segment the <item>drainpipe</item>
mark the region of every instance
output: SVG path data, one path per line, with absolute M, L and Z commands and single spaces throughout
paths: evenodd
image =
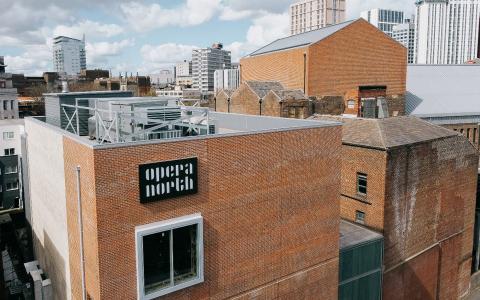
M 307 55 L 305 52 L 303 55 L 304 59 L 304 63 L 303 78 L 304 76 L 303 89 L 305 96 L 306 94 L 306 67 L 307 59 Z
M 85 274 L 85 269 L 84 271 L 85 265 L 84 253 L 83 240 L 83 226 L 82 207 L 81 196 L 80 173 L 80 166 L 76 166 L 77 187 L 78 217 L 78 221 L 80 240 L 80 266 L 81 274 L 82 296 L 82 300 L 86 300 Z
M 259 104 L 259 115 L 262 116 L 262 103 L 263 99 L 261 98 L 260 97 Z

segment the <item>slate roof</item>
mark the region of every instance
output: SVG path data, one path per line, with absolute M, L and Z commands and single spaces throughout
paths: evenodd
M 284 90 L 284 88 L 280 82 L 276 81 L 246 81 L 246 83 L 250 88 L 259 98 L 263 98 L 271 91 L 275 91 Z
M 480 116 L 480 65 L 471 64 L 465 65 L 409 65 L 407 71 L 406 114 L 422 117 L 427 117 L 470 116 L 475 115 Z
M 424 142 L 447 137 L 459 135 L 459 133 L 430 123 L 419 118 L 408 116 L 403 117 L 398 117 L 382 119 L 342 118 L 343 125 L 342 143 L 347 144 L 368 147 L 378 149 L 386 150 L 397 147 Z M 324 120 L 331 120 L 331 118 L 320 116 L 314 116 L 309 119 Z
M 273 91 L 275 95 L 279 98 L 279 101 L 292 100 L 308 100 L 302 90 L 276 90 L 278 91 Z
M 311 45 L 324 39 L 342 29 L 361 19 L 357 19 L 349 21 L 325 27 L 315 30 L 279 39 L 257 50 L 248 56 L 254 56 L 267 53 L 283 50 Z
M 340 220 L 340 237 L 339 241 L 341 250 L 345 250 L 352 247 L 370 242 L 376 241 L 384 238 L 382 235 L 376 232 L 356 224 L 344 220 Z

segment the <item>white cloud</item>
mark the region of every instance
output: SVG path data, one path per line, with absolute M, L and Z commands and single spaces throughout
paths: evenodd
M 264 11 L 270 13 L 276 14 L 281 13 L 288 11 L 289 5 L 295 1 L 293 0 L 223 0 L 222 3 L 224 6 L 229 7 L 233 10 L 238 11 Z
M 131 2 L 121 5 L 120 7 L 128 23 L 137 31 L 143 32 L 168 26 L 172 26 L 187 27 L 201 24 L 212 19 L 220 8 L 220 0 L 187 0 L 184 4 L 171 8 L 166 8 L 156 3 L 149 5 L 142 4 L 137 2 Z
M 246 39 L 243 43 L 238 41 L 226 46 L 226 49 L 232 51 L 232 60 L 237 61 L 242 57 L 271 42 L 279 38 L 286 37 L 289 33 L 289 22 L 288 24 L 289 17 L 287 13 L 281 14 L 265 14 L 253 20 L 253 24 L 249 28 L 247 32 Z
M 124 32 L 123 28 L 118 25 L 114 24 L 103 24 L 96 22 L 88 20 L 84 20 L 72 26 L 58 25 L 53 31 L 53 36 L 59 36 L 61 35 L 81 39 L 84 33 L 88 38 L 107 38 L 115 36 L 120 34 Z
M 143 59 L 143 64 L 139 70 L 147 74 L 155 73 L 162 69 L 169 67 L 171 67 L 174 63 L 185 60 L 191 60 L 192 50 L 199 47 L 191 45 L 186 45 L 171 43 L 166 44 L 156 45 L 157 46 L 149 45 L 145 45 L 141 48 L 140 52 Z
M 235 21 L 251 17 L 255 14 L 255 12 L 251 10 L 235 10 L 228 6 L 223 8 L 219 18 L 224 21 Z
M 16 73 L 22 73 L 30 75 L 42 75 L 43 72 L 50 69 L 50 66 L 52 58 L 52 53 L 50 48 L 45 45 L 43 46 L 38 46 L 27 50 L 20 55 L 14 56 L 5 55 L 5 61 L 7 65 L 7 72 Z
M 108 42 L 88 43 L 86 44 L 87 60 L 87 65 L 96 64 L 107 63 L 109 57 L 117 56 L 121 54 L 125 48 L 133 46 L 135 44 L 133 39 L 125 39 L 120 41 L 114 42 Z

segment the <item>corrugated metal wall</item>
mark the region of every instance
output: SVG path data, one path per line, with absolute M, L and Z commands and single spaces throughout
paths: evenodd
M 382 296 L 382 275 L 383 253 L 383 239 L 379 239 L 371 242 L 362 244 L 346 249 L 342 249 L 340 252 L 339 282 L 339 299 L 345 300 L 349 300 L 353 299 L 358 300 L 380 300 Z

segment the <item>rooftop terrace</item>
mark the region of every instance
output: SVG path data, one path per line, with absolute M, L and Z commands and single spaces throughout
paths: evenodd
M 51 117 L 52 113 L 47 112 L 47 117 L 34 119 L 35 122 L 41 122 L 51 128 L 93 147 L 97 147 L 137 143 L 156 143 L 181 140 L 211 138 L 223 136 L 254 134 L 268 132 L 293 130 L 333 126 L 339 126 L 340 122 L 325 120 L 304 120 L 221 113 L 213 112 L 196 104 L 192 106 L 185 106 L 178 99 L 170 97 L 142 98 L 82 98 L 80 94 L 73 104 L 60 103 L 52 110 L 58 110 L 60 122 L 56 119 Z

